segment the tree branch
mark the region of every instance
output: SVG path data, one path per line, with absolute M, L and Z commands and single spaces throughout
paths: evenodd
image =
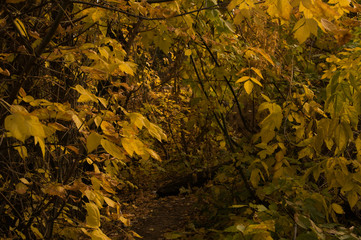
M 238 110 L 240 116 L 245 130 L 248 132 L 253 133 L 254 131 L 254 130 L 250 128 L 242 112 L 238 99 L 234 90 L 231 84 L 230 85 L 230 80 L 225 76 L 223 76 L 225 81 L 226 81 L 227 85 L 231 91 L 232 94 Z M 203 43 L 203 44 L 211 56 L 214 62 L 217 67 L 220 67 L 220 65 L 209 47 L 206 43 L 202 36 L 198 33 L 199 36 Z
M 216 9 L 219 8 L 219 5 L 214 5 L 209 7 L 205 7 L 187 12 L 186 12 L 168 17 L 157 17 L 151 18 L 140 15 L 134 14 L 117 8 L 113 7 L 106 6 L 101 4 L 94 3 L 81 1 L 77 0 L 73 0 L 72 3 L 82 4 L 90 6 L 97 7 L 108 10 L 117 12 L 122 13 L 130 17 L 134 17 L 139 19 L 151 21 L 162 20 L 164 20 L 179 17 L 206 10 Z M 149 0 L 151 1 L 155 1 L 150 3 L 167 2 L 172 1 L 170 0 Z
M 35 51 L 34 55 L 30 57 L 30 58 L 27 63 L 22 74 L 21 73 L 22 76 L 18 83 L 14 88 L 11 93 L 7 101 L 10 105 L 13 103 L 17 96 L 21 88 L 25 83 L 28 79 L 27 76 L 31 71 L 37 58 L 42 54 L 54 35 L 57 29 L 64 14 L 64 12 L 70 2 L 70 0 L 64 0 L 62 5 L 61 5 L 57 15 L 50 29 L 46 35 L 43 39 L 38 47 Z M 6 114 L 5 114 L 0 118 L 0 122 L 1 124 L 4 120 Z

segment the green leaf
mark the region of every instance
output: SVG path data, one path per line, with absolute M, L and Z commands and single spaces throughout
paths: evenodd
M 176 239 L 183 238 L 184 236 L 183 234 L 175 233 L 166 233 L 163 235 L 165 238 L 166 239 Z
M 248 205 L 232 205 L 228 208 L 239 208 L 248 207 Z
M 355 206 L 359 199 L 358 194 L 357 195 L 356 191 L 351 191 L 347 193 L 347 199 L 351 209 Z
M 246 81 L 244 84 L 244 88 L 247 94 L 250 94 L 252 92 L 253 88 L 254 85 L 253 85 L 252 81 L 248 80 L 250 81 Z
M 346 134 L 344 127 L 340 124 L 339 124 L 336 129 L 335 132 L 335 141 L 340 151 L 342 151 L 346 146 L 348 140 Z
M 252 170 L 250 178 L 251 183 L 254 188 L 257 188 L 258 186 L 258 184 L 260 180 L 260 170 L 257 168 L 256 168 Z

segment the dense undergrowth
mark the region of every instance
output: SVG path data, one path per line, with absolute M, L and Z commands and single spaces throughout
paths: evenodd
M 198 192 L 206 221 L 194 224 L 192 235 L 194 239 L 360 239 L 361 139 L 359 135 L 359 117 L 361 112 L 360 61 L 360 23 L 358 15 L 361 8 L 357 1 L 339 0 L 269 0 L 263 1 L 243 0 L 221 1 L 209 0 L 87 1 L 7 0 L 1 2 L 0 19 L 0 105 L 0 199 L 0 238 L 45 239 L 73 239 L 77 238 L 108 239 L 104 226 L 117 220 L 128 239 L 138 237 L 137 233 L 129 230 L 130 221 L 123 209 L 129 192 L 150 184 L 159 185 L 160 179 L 191 174 L 215 167 L 216 172 Z

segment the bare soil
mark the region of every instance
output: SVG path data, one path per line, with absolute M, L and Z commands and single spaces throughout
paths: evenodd
M 134 239 L 152 240 L 175 239 L 184 239 L 187 234 L 187 229 L 190 225 L 198 216 L 198 211 L 195 205 L 196 201 L 195 196 L 191 194 L 185 195 L 171 196 L 160 198 L 157 197 L 155 193 L 149 191 L 149 192 L 140 193 L 135 199 L 135 201 L 128 205 L 122 212 L 131 218 L 131 226 L 129 227 L 127 232 L 133 231 L 140 235 L 143 238 L 134 237 Z M 125 239 L 124 236 L 120 236 L 117 232 L 118 237 L 114 236 L 108 236 L 112 239 Z

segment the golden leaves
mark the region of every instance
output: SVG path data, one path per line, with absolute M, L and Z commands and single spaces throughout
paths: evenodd
M 313 19 L 301 18 L 295 25 L 293 30 L 295 38 L 301 43 L 305 42 L 310 36 L 312 34 L 316 36 L 317 36 L 318 26 L 317 22 Z
M 86 223 L 89 227 L 93 228 L 97 228 L 100 227 L 100 213 L 98 208 L 97 205 L 91 202 L 87 203 L 86 204 L 87 214 L 86 219 Z
M 93 151 L 99 146 L 101 142 L 102 136 L 95 132 L 92 132 L 87 138 L 86 145 L 88 153 L 92 152 Z
M 326 19 L 322 18 L 321 21 L 321 23 L 324 29 L 333 34 L 337 41 L 339 45 L 343 45 L 350 41 L 350 40 L 352 36 L 349 30 L 339 27 Z
M 293 8 L 290 3 L 289 0 L 270 0 L 272 1 L 268 1 L 269 5 L 268 10 L 267 8 L 267 13 L 274 17 L 278 17 L 284 20 L 288 20 L 290 19 L 290 15 Z
M 11 106 L 12 114 L 5 118 L 5 130 L 9 131 L 9 135 L 24 143 L 26 139 L 32 136 L 34 137 L 35 144 L 39 143 L 44 157 L 45 155 L 45 145 L 44 138 L 47 137 L 46 131 L 51 135 L 53 131 L 47 131 L 47 127 L 40 122 L 38 117 L 28 113 L 26 109 L 18 105 Z M 24 148 L 17 148 L 23 159 L 27 156 L 27 154 Z
M 124 160 L 125 156 L 121 148 L 117 145 L 105 139 L 101 139 L 100 142 L 103 148 L 111 155 L 121 161 Z

